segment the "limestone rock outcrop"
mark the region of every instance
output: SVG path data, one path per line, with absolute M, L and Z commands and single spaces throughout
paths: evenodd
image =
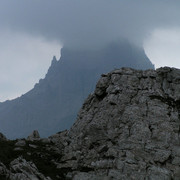
M 180 179 L 180 70 L 166 67 L 155 70 L 140 71 L 127 68 L 118 69 L 103 75 L 97 84 L 94 94 L 90 94 L 79 113 L 77 120 L 68 133 L 67 138 L 68 145 L 65 146 L 62 159 L 63 163 L 59 164 L 58 168 L 70 168 L 72 172 L 67 175 L 73 179 L 119 179 L 150 179 L 157 180 Z

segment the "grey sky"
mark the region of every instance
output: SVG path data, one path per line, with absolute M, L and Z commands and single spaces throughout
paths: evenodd
M 144 40 L 144 45 L 145 51 L 148 56 L 155 65 L 156 68 L 158 68 L 162 66 L 166 66 L 175 67 L 180 69 L 180 29 L 176 28 L 171 28 L 169 29 L 157 29 L 152 32 L 151 36 Z
M 23 0 L 0 0 L 0 64 L 1 68 L 0 77 L 0 83 L 5 81 L 1 77 L 2 72 L 7 72 L 7 87 L 16 82 L 18 78 L 17 73 L 21 74 L 20 77 L 23 77 L 18 85 L 20 90 L 22 85 L 25 89 L 20 92 L 24 93 L 28 88 L 32 88 L 32 83 L 37 82 L 40 77 L 43 77 L 50 63 L 50 58 L 55 54 L 59 54 L 58 48 L 63 44 L 72 48 L 97 48 L 105 43 L 111 42 L 120 38 L 126 38 L 140 46 L 144 45 L 147 53 L 153 59 L 157 57 L 156 47 L 162 50 L 163 42 L 169 40 L 175 33 L 178 37 L 180 35 L 174 31 L 171 31 L 171 28 L 179 31 L 180 25 L 180 0 L 92 0 L 31 0 L 27 1 Z M 14 75 L 11 77 L 5 67 L 10 64 L 13 64 Z M 161 41 L 158 45 L 159 40 L 156 36 L 161 37 L 161 30 L 167 31 Z M 28 76 L 33 77 L 34 81 L 28 84 L 28 80 L 22 80 Z M 164 57 L 157 56 L 164 62 L 156 66 L 165 65 L 169 60 L 162 60 Z M 13 56 L 5 56 L 5 53 L 13 50 Z M 171 53 L 174 52 L 173 45 L 170 47 L 166 46 L 165 50 L 170 49 Z M 177 57 L 173 66 L 180 67 L 178 64 L 178 59 Z M 19 94 L 20 91 L 16 93 L 14 88 L 10 87 L 11 91 L 15 94 Z M 36 53 L 33 52 L 36 43 Z M 37 75 L 33 75 L 38 72 L 42 72 Z M 10 50 L 9 46 L 15 47 Z M 31 74 L 26 73 L 28 70 Z M 6 93 L 9 92 L 4 88 Z M 8 40 L 12 38 L 12 42 Z M 32 66 L 36 62 L 36 66 Z M 4 98 L 0 97 L 0 101 Z M 42 45 L 44 49 L 40 48 Z M 47 52 L 49 48 L 51 51 Z M 153 61 L 153 63 L 159 63 L 157 62 Z M 0 88 L 0 94 L 2 92 Z M 10 97 L 16 97 L 14 95 Z
M 180 24 L 179 18 L 180 14 L 179 9 L 180 5 L 180 1 L 170 0 L 97 0 L 51 0 L 53 1 L 45 0 L 32 0 L 28 1 L 20 0 L 1 0 L 0 7 L 0 19 L 1 27 L 8 28 L 18 31 L 24 31 L 34 35 L 42 35 L 50 39 L 54 39 L 64 43 L 69 46 L 77 47 L 77 45 L 82 47 L 87 46 L 92 46 L 92 47 L 105 41 L 111 41 L 120 37 L 126 37 L 132 40 L 138 41 L 138 43 L 153 29 L 159 27 L 179 26 Z

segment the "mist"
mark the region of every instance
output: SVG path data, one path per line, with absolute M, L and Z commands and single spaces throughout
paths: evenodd
M 8 1 L 2 0 L 0 3 L 0 25 L 5 29 L 9 29 L 20 32 L 25 32 L 35 36 L 41 35 L 42 36 L 49 40 L 57 40 L 66 47 L 73 48 L 97 48 L 115 40 L 124 38 L 140 46 L 143 46 L 143 40 L 155 29 L 160 28 L 179 27 L 180 23 L 179 21 L 180 11 L 179 13 L 180 2 L 167 0 L 166 1 L 156 0 L 146 0 L 148 1 L 138 0 L 133 1 L 127 0 L 82 0 L 55 0 L 51 1 L 47 0 L 38 0 L 40 1 L 33 0 L 29 1 L 19 0 Z

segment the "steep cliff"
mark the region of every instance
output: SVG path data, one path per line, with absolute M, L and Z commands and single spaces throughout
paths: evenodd
M 90 95 L 84 104 L 80 112 L 77 120 L 71 129 L 68 133 L 69 145 L 65 147 L 63 160 L 66 162 L 62 166 L 68 166 L 75 169 L 71 176 L 75 179 L 102 179 L 106 177 L 111 179 L 151 179 L 155 180 L 174 179 L 180 179 L 180 89 L 180 70 L 168 68 L 161 68 L 157 70 L 138 71 L 124 68 L 102 76 L 96 87 L 94 94 Z M 74 171 L 80 169 L 80 173 Z M 82 172 L 85 168 L 88 172 Z
M 11 101 L 7 101 L 3 103 L 0 103 L 0 132 L 2 132 L 9 138 L 26 137 L 33 129 L 38 129 L 41 135 L 46 137 L 56 132 L 70 127 L 75 120 L 78 112 L 84 100 L 93 90 L 97 81 L 101 74 L 120 67 L 125 66 L 141 69 L 146 69 L 153 68 L 153 66 L 141 48 L 136 47 L 125 41 L 121 42 L 113 43 L 99 50 L 83 50 L 79 51 L 65 48 L 62 48 L 61 57 L 58 62 L 54 56 L 51 66 L 45 78 L 40 80 L 33 89 L 19 98 Z
M 19 167 L 17 162 L 19 161 L 18 157 L 22 154 L 21 161 L 26 162 L 27 158 L 35 164 L 41 173 L 44 172 L 44 177 L 40 178 L 36 174 L 32 177 L 37 177 L 42 180 L 48 178 L 57 179 L 90 180 L 111 180 L 131 179 L 140 180 L 148 179 L 157 180 L 180 180 L 180 70 L 166 67 L 155 70 L 148 70 L 144 71 L 125 68 L 115 70 L 107 74 L 103 74 L 96 86 L 94 93 L 89 96 L 84 103 L 76 121 L 70 130 L 58 133 L 46 139 L 41 139 L 32 141 L 24 140 L 26 144 L 18 154 L 12 157 L 8 155 L 8 161 L 2 161 L 0 173 L 8 171 L 10 175 L 20 173 L 22 176 L 27 173 L 17 167 L 17 171 L 13 170 L 13 161 L 16 157 L 16 166 Z M 48 167 L 53 169 L 52 174 L 42 166 L 43 162 L 50 162 Z M 7 167 L 10 162 L 10 169 Z M 41 156 L 36 155 L 41 153 Z M 7 169 L 4 165 L 6 163 Z M 27 156 L 27 150 L 29 155 Z

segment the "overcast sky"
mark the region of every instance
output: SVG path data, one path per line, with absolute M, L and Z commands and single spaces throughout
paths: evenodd
M 72 48 L 99 48 L 104 44 L 122 38 L 126 38 L 130 41 L 144 47 L 147 54 L 156 67 L 165 66 L 172 66 L 180 68 L 180 10 L 180 0 L 88 0 L 32 0 L 28 1 L 22 0 L 1 0 L 0 3 L 0 101 L 10 98 L 14 98 L 31 89 L 36 82 L 41 78 L 43 78 L 51 62 L 53 55 L 56 55 L 58 59 L 60 54 L 60 49 L 63 45 Z

